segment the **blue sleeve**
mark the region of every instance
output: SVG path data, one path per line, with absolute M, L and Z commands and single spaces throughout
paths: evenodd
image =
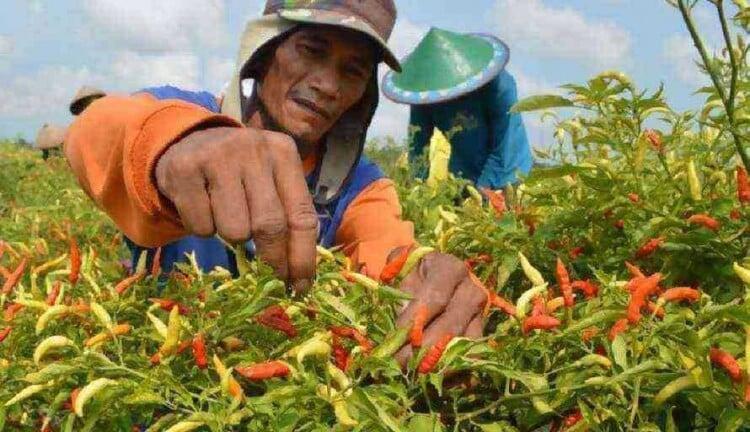
M 220 108 L 216 99 L 211 93 L 204 91 L 196 92 L 183 90 L 173 86 L 163 86 L 161 87 L 154 87 L 142 89 L 139 93 L 147 93 L 159 100 L 176 99 L 195 104 L 200 106 L 212 112 L 216 113 L 220 112 Z
M 410 111 L 409 134 L 409 160 L 412 164 L 423 155 L 425 148 L 428 144 L 434 129 L 434 125 L 427 108 L 420 106 L 412 106 Z M 419 178 L 426 178 L 427 174 L 427 166 L 420 166 L 415 174 Z
M 503 71 L 499 77 L 489 84 L 486 103 L 490 129 L 491 149 L 481 174 L 477 181 L 477 185 L 481 187 L 488 187 L 496 190 L 517 181 L 517 171 L 526 174 L 531 170 L 533 159 L 521 113 L 510 113 L 510 109 L 517 101 L 517 89 L 515 81 L 508 72 Z

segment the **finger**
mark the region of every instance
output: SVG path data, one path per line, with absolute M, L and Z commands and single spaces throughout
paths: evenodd
M 479 326 L 481 326 L 481 315 L 486 299 L 484 293 L 467 278 L 462 281 L 444 312 L 432 321 L 425 331 L 423 345 L 428 347 L 433 345 L 446 334 L 451 334 L 455 336 L 462 336 L 467 335 L 469 330 L 475 333 L 475 329 L 469 327 L 479 314 Z M 404 362 L 413 354 L 410 346 L 405 346 L 397 355 L 398 360 Z
M 213 235 L 215 229 L 210 202 L 210 198 L 205 186 L 206 182 L 204 177 L 200 173 L 196 173 L 200 175 L 187 176 L 183 177 L 171 199 L 180 217 L 182 223 L 187 230 L 192 233 L 199 236 L 206 237 Z
M 288 277 L 287 250 L 287 226 L 285 214 L 276 190 L 271 171 L 268 165 L 263 163 L 246 168 L 243 176 L 245 187 L 245 193 L 249 202 L 251 235 L 256 247 L 258 258 L 272 267 L 279 278 L 285 281 Z
M 305 175 L 298 151 L 293 141 L 287 137 L 280 139 L 274 136 L 276 151 L 271 152 L 274 165 L 274 177 L 278 193 L 287 219 L 288 229 L 288 257 L 289 277 L 291 281 L 312 279 L 315 275 L 316 263 L 316 247 L 318 235 L 318 217 L 306 182 Z
M 233 244 L 246 241 L 250 236 L 250 220 L 246 196 L 241 178 L 235 170 L 226 170 L 221 173 L 216 173 L 207 176 L 209 183 L 208 189 L 216 232 L 224 239 Z
M 484 332 L 484 325 L 483 318 L 481 313 L 479 313 L 471 320 L 465 332 L 465 337 L 472 339 L 478 339 L 482 337 Z
M 428 305 L 428 322 L 444 311 L 449 304 L 459 284 L 466 279 L 467 271 L 462 262 L 453 256 L 435 253 L 427 255 L 417 267 L 417 269 L 405 278 L 402 289 L 410 291 L 414 297 L 397 319 L 397 326 L 402 327 L 409 326 L 421 304 Z

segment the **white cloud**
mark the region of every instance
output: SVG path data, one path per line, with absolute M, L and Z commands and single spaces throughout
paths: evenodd
M 188 90 L 199 89 L 200 62 L 196 55 L 179 53 L 156 55 L 145 55 L 130 51 L 123 51 L 118 54 L 113 61 L 110 76 L 110 86 L 115 83 L 129 91 L 136 90 L 143 87 L 169 84 Z
M 208 90 L 212 91 L 217 95 L 231 79 L 234 71 L 235 63 L 233 60 L 226 58 L 211 57 L 206 63 L 205 72 L 205 82 Z
M 678 79 L 689 85 L 699 86 L 708 82 L 707 76 L 701 73 L 696 61 L 699 57 L 698 53 L 690 37 L 682 34 L 674 34 L 665 40 L 663 50 L 664 56 L 672 67 L 674 73 Z
M 106 39 L 115 43 L 120 48 L 141 51 L 183 51 L 203 47 L 215 48 L 219 46 L 227 39 L 224 20 L 225 8 L 223 0 L 163 0 L 156 2 L 149 0 L 83 0 L 83 7 L 91 22 L 91 36 L 97 40 Z
M 42 117 L 67 110 L 67 106 L 77 88 L 85 84 L 101 84 L 101 77 L 97 75 L 87 68 L 74 69 L 63 66 L 44 67 L 37 72 L 27 75 L 18 75 L 0 86 L 0 117 L 19 118 Z
M 14 48 L 14 44 L 13 39 L 9 36 L 0 35 L 0 56 L 4 56 L 9 55 L 13 52 Z
M 613 22 L 587 19 L 581 12 L 571 7 L 550 6 L 542 0 L 496 0 L 493 17 L 496 22 L 501 36 L 517 50 L 546 58 L 573 60 L 597 69 L 622 67 L 629 61 L 631 54 L 631 36 L 629 32 Z

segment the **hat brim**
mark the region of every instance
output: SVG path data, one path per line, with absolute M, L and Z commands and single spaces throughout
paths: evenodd
M 328 25 L 341 27 L 353 30 L 364 34 L 376 42 L 383 54 L 383 61 L 393 70 L 397 72 L 401 72 L 401 64 L 384 39 L 378 33 L 374 28 L 363 20 L 340 13 L 332 11 L 326 11 L 307 9 L 291 9 L 278 11 L 279 16 L 288 20 L 297 22 Z
M 382 83 L 382 90 L 385 96 L 396 103 L 414 105 L 426 105 L 449 101 L 470 93 L 482 87 L 497 77 L 506 67 L 510 58 L 510 51 L 507 45 L 497 37 L 486 34 L 473 34 L 489 43 L 493 46 L 494 55 L 485 68 L 467 80 L 453 87 L 423 91 L 412 91 L 401 88 L 396 85 L 394 79 L 396 74 L 390 70 L 384 77 Z

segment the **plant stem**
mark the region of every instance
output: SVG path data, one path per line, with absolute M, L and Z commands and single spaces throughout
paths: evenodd
M 678 6 L 680 10 L 687 28 L 700 55 L 703 63 L 720 98 L 726 110 L 730 129 L 735 146 L 745 168 L 750 170 L 750 157 L 743 146 L 739 135 L 736 131 L 734 119 L 734 102 L 736 90 L 736 75 L 738 72 L 738 66 L 729 34 L 728 26 L 723 9 L 723 0 L 717 0 L 715 3 L 719 11 L 722 28 L 727 45 L 727 49 L 730 53 L 730 60 L 732 68 L 732 82 L 730 85 L 730 95 L 728 96 L 720 81 L 719 73 L 713 67 L 705 46 L 697 31 L 695 23 L 686 4 L 686 0 L 677 0 Z

